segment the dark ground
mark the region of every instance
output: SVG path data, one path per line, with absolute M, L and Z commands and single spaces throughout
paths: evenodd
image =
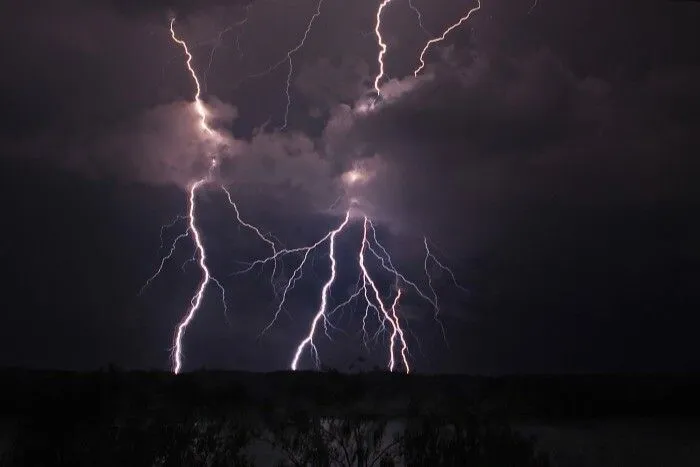
M 610 466 L 700 465 L 700 404 L 696 401 L 700 390 L 700 375 L 550 375 L 490 377 L 451 375 L 405 375 L 381 373 L 343 374 L 334 372 L 258 373 L 202 371 L 175 376 L 161 372 L 127 371 L 112 368 L 102 371 L 87 373 L 8 369 L 1 371 L 0 400 L 4 430 L 3 449 L 7 452 L 17 441 L 17 427 L 23 427 L 25 433 L 47 433 L 51 425 L 62 433 L 59 444 L 70 438 L 71 429 L 80 426 L 94 432 L 107 421 L 109 427 L 148 423 L 157 420 L 195 425 L 213 414 L 224 419 L 263 420 L 270 426 L 270 420 L 290 420 L 300 413 L 344 419 L 365 418 L 391 420 L 471 420 L 469 427 L 506 426 L 514 428 L 516 436 L 535 437 L 536 450 L 544 451 L 554 466 Z M 189 465 L 206 462 L 180 459 L 174 463 L 145 463 L 140 465 Z M 152 434 L 148 436 L 145 451 L 154 451 Z M 536 464 L 500 460 L 511 465 L 542 465 Z M 139 464 L 131 460 L 109 465 Z M 500 447 L 495 450 L 501 454 L 509 449 Z M 269 460 L 254 465 L 272 465 Z M 453 465 L 446 461 L 432 465 Z M 48 465 L 70 465 L 65 462 Z

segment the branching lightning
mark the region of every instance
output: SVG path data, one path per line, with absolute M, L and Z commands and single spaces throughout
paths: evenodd
M 460 26 L 470 18 L 472 14 L 481 9 L 481 5 L 480 0 L 476 0 L 478 5 L 471 9 L 455 23 L 451 25 L 446 29 L 444 30 L 442 34 L 427 41 L 420 54 L 419 58 L 420 64 L 414 71 L 414 76 L 417 77 L 420 72 L 426 65 L 424 59 L 426 54 L 432 45 L 444 41 L 449 33 Z
M 223 42 L 223 36 L 234 29 L 247 23 L 248 17 L 246 16 L 241 20 L 225 28 L 219 32 L 214 42 L 210 52 L 208 64 L 206 69 L 203 74 L 204 89 L 207 90 L 207 78 L 211 70 L 214 58 L 216 52 Z M 238 33 L 235 37 L 236 46 L 240 56 L 242 54 L 240 46 L 240 36 Z M 247 11 L 252 4 L 249 4 L 246 8 Z
M 160 249 L 164 249 L 164 236 L 166 231 L 174 226 L 181 221 L 187 219 L 187 216 L 181 214 L 177 214 L 170 223 L 161 226 L 160 233 Z
M 210 280 L 215 281 L 223 291 L 221 284 L 212 277 L 206 262 L 206 254 L 204 246 L 202 242 L 201 235 L 196 225 L 195 210 L 196 192 L 207 179 L 201 179 L 191 186 L 189 198 L 189 230 L 192 234 L 192 238 L 195 244 L 199 259 L 198 263 L 203 275 L 197 290 L 191 301 L 191 306 L 183 319 L 177 327 L 174 344 L 173 355 L 173 372 L 176 374 L 180 372 L 182 367 L 182 339 L 189 324 L 194 318 L 197 311 L 201 305 L 203 297 Z
M 378 288 L 367 269 L 365 252 L 370 246 L 368 239 L 368 225 L 371 224 L 367 217 L 364 217 L 363 224 L 363 233 L 362 244 L 358 256 L 358 260 L 363 278 L 363 288 L 369 285 L 376 301 L 374 304 L 375 310 L 377 306 L 382 311 L 382 328 L 388 320 L 393 330 L 392 331 L 389 349 L 389 370 L 393 372 L 395 365 L 395 345 L 397 334 L 402 342 L 402 355 L 406 373 L 410 372 L 410 369 L 406 354 L 407 352 L 407 346 L 399 320 L 396 314 L 396 309 L 401 293 L 401 289 L 397 289 L 397 294 L 392 305 L 390 313 L 382 299 Z M 366 292 L 364 298 L 368 299 Z M 368 300 L 368 304 L 372 303 Z
M 197 261 L 202 276 L 198 286 L 190 301 L 190 306 L 182 319 L 177 326 L 173 341 L 172 352 L 172 371 L 176 374 L 181 371 L 183 363 L 183 338 L 189 325 L 194 319 L 201 306 L 205 293 L 210 283 L 214 283 L 221 291 L 225 314 L 227 310 L 225 288 L 212 274 L 207 264 L 207 257 L 205 247 L 197 224 L 196 211 L 196 199 L 199 190 L 207 184 L 213 182 L 214 169 L 218 166 L 217 157 L 212 157 L 209 174 L 191 184 L 188 191 L 188 205 L 187 214 L 184 218 L 189 222 L 187 229 L 176 237 L 166 255 L 162 258 L 156 271 L 146 282 L 141 290 L 141 294 L 162 271 L 165 264 L 173 255 L 180 240 L 190 236 L 196 249 L 192 260 Z M 200 82 L 192 64 L 193 57 L 188 48 L 187 43 L 176 35 L 174 28 L 174 17 L 170 22 L 170 33 L 173 41 L 181 46 L 186 56 L 186 66 L 195 85 L 194 107 L 199 119 L 199 125 L 204 137 L 218 141 L 222 140 L 222 136 L 209 126 L 207 109 L 201 98 L 201 89 Z M 234 210 L 239 224 L 254 232 L 260 239 L 269 244 L 273 252 L 277 251 L 275 243 L 262 233 L 260 229 L 243 220 L 237 206 L 234 202 L 229 192 L 222 184 L 221 187 Z M 174 221 L 161 227 L 161 243 L 163 232 L 177 223 L 183 216 L 178 216 Z
M 367 216 L 361 215 L 362 223 L 362 235 L 357 255 L 357 265 L 359 277 L 353 290 L 345 300 L 331 309 L 332 289 L 336 281 L 339 266 L 336 254 L 336 240 L 349 226 L 354 215 L 351 208 L 345 214 L 338 226 L 328 231 L 317 241 L 306 246 L 294 248 L 276 249 L 271 245 L 272 253 L 268 256 L 251 262 L 245 268 L 234 273 L 235 275 L 247 273 L 259 266 L 261 267 L 271 262 L 275 263 L 286 256 L 295 255 L 299 257 L 298 263 L 284 286 L 271 320 L 262 331 L 261 335 L 268 331 L 277 321 L 284 310 L 288 296 L 302 278 L 305 267 L 314 253 L 323 245 L 328 244 L 327 250 L 330 262 L 330 270 L 320 292 L 318 308 L 312 319 L 307 333 L 299 343 L 294 353 L 290 366 L 293 371 L 298 369 L 305 350 L 309 351 L 317 368 L 320 366 L 320 356 L 316 341 L 319 328 L 322 324 L 326 336 L 330 339 L 329 329 L 337 329 L 333 322 L 333 317 L 338 311 L 356 300 L 363 300 L 365 310 L 362 319 L 363 344 L 369 349 L 370 334 L 368 322 L 374 315 L 378 324 L 373 340 L 386 331 L 390 334 L 387 367 L 390 371 L 395 371 L 400 355 L 400 363 L 406 372 L 410 372 L 409 349 L 399 312 L 399 302 L 404 291 L 413 291 L 416 295 L 430 304 L 435 311 L 435 318 L 439 323 L 437 295 L 433 287 L 428 266 L 431 261 L 443 268 L 454 278 L 454 274 L 435 257 L 429 249 L 427 239 L 424 240 L 426 250 L 425 269 L 430 293 L 425 293 L 416 282 L 409 279 L 395 267 L 391 256 L 385 247 L 379 242 L 374 224 Z M 396 286 L 396 292 L 390 306 L 383 296 L 371 270 L 370 260 L 374 262 L 380 269 L 391 275 Z
M 342 231 L 348 223 L 350 212 L 348 211 L 345 216 L 344 220 L 339 227 L 331 231 L 327 237 L 329 240 L 329 253 L 331 264 L 331 272 L 327 281 L 323 286 L 321 293 L 321 302 L 318 310 L 312 321 L 311 327 L 308 335 L 298 346 L 293 360 L 291 364 L 292 370 L 296 370 L 302 352 L 307 345 L 311 348 L 318 363 L 319 360 L 318 352 L 313 339 L 319 320 L 327 321 L 327 315 L 326 315 L 330 290 L 336 278 L 337 272 L 336 268 L 337 262 L 335 255 L 335 240 L 338 233 Z M 302 267 L 308 256 L 305 256 L 301 265 Z
M 178 242 L 183 239 L 188 237 L 190 234 L 189 228 L 185 232 L 178 235 L 173 242 L 167 254 L 162 257 L 159 266 L 156 270 L 153 275 L 149 277 L 140 290 L 139 295 L 143 294 L 146 288 L 150 285 L 152 281 L 158 277 L 162 271 L 165 264 L 173 255 L 177 247 Z
M 432 253 L 428 239 L 424 238 L 425 256 L 424 261 L 425 287 L 408 277 L 396 267 L 390 253 L 379 240 L 374 223 L 351 202 L 351 206 L 337 225 L 311 244 L 288 249 L 271 234 L 244 220 L 230 191 L 223 184 L 218 183 L 235 215 L 235 221 L 256 236 L 269 250 L 268 256 L 250 262 L 241 270 L 233 274 L 241 274 L 272 264 L 271 285 L 277 301 L 271 320 L 261 331 L 261 337 L 277 322 L 287 303 L 290 294 L 304 275 L 305 267 L 314 261 L 322 247 L 329 257 L 329 269 L 318 298 L 318 307 L 309 324 L 308 330 L 296 347 L 290 365 L 291 370 L 298 370 L 305 355 L 310 354 L 316 366 L 320 366 L 320 357 L 317 342 L 320 327 L 331 340 L 331 330 L 338 330 L 333 321 L 337 312 L 354 302 L 363 303 L 364 311 L 361 321 L 362 342 L 368 350 L 370 341 L 377 341 L 380 335 L 388 335 L 387 366 L 390 372 L 401 368 L 408 374 L 411 370 L 409 346 L 404 329 L 408 330 L 406 318 L 402 316 L 400 307 L 407 296 L 413 295 L 425 301 L 434 311 L 435 320 L 440 324 L 444 336 L 445 330 L 439 317 L 440 309 L 430 267 L 436 267 L 448 273 L 456 286 L 463 290 L 456 280 L 454 273 Z M 183 239 L 191 239 L 194 249 L 191 261 L 198 265 L 201 277 L 191 298 L 189 306 L 175 329 L 172 347 L 172 372 L 181 373 L 183 366 L 183 340 L 189 326 L 196 317 L 210 284 L 214 283 L 220 289 L 226 312 L 226 296 L 224 287 L 214 276 L 207 262 L 207 254 L 197 217 L 197 202 L 200 190 L 216 182 L 217 155 L 209 155 L 211 162 L 209 174 L 191 183 L 188 190 L 186 215 L 179 216 L 161 228 L 161 251 L 164 233 L 182 221 L 186 221 L 186 228 L 176 236 L 160 261 L 154 274 L 146 280 L 141 292 L 159 276 Z M 344 301 L 336 302 L 332 294 L 342 267 L 337 253 L 338 239 L 349 231 L 355 220 L 362 223 L 362 233 L 355 258 L 350 266 L 357 268 L 357 282 Z M 219 143 L 224 138 L 210 125 L 207 107 L 202 99 L 202 86 L 193 65 L 193 57 L 185 40 L 179 37 L 174 30 L 175 18 L 170 21 L 170 34 L 174 43 L 181 47 L 186 57 L 185 65 L 191 76 L 195 90 L 193 104 L 202 138 Z M 288 66 L 286 86 L 287 103 L 282 129 L 286 128 L 291 101 L 290 90 L 293 67 L 292 57 L 304 44 L 321 10 L 323 0 L 318 0 L 317 7 L 299 43 L 287 52 L 286 56 L 263 73 L 269 73 L 286 62 Z M 378 56 L 379 71 L 374 82 L 375 89 L 379 95 L 381 81 L 384 76 L 384 58 L 387 48 L 381 34 L 382 13 L 391 0 L 382 0 L 376 13 L 375 33 L 380 49 Z M 457 23 L 446 30 L 441 37 L 429 40 L 420 56 L 421 66 L 415 71 L 416 76 L 424 65 L 423 57 L 431 45 L 444 39 L 449 32 L 467 20 L 472 13 L 480 8 L 480 4 Z M 352 184 L 364 180 L 361 172 L 351 171 L 346 182 Z M 382 284 L 388 274 L 394 285 L 388 294 L 381 294 Z M 290 275 L 282 280 L 285 272 L 285 260 L 293 258 L 295 262 Z M 422 15 L 410 0 L 409 5 L 416 13 L 422 28 Z M 210 52 L 208 70 L 211 66 L 217 45 Z M 219 42 L 230 28 L 219 33 Z
M 191 185 L 189 192 L 188 213 L 189 226 L 188 230 L 195 245 L 197 254 L 199 259 L 198 263 L 202 274 L 202 278 L 195 294 L 190 301 L 191 305 L 182 321 L 178 324 L 174 339 L 172 358 L 173 363 L 172 370 L 176 375 L 181 371 L 183 350 L 182 340 L 188 326 L 193 319 L 201 305 L 205 292 L 210 281 L 214 281 L 221 289 L 225 307 L 226 307 L 225 290 L 219 281 L 212 277 L 206 262 L 206 252 L 196 223 L 195 212 L 196 195 L 198 190 L 205 182 L 209 181 L 208 178 L 202 178 Z M 194 98 L 195 109 L 200 119 L 200 128 L 207 136 L 214 137 L 219 135 L 207 123 L 207 111 L 201 99 L 201 88 L 199 80 L 192 64 L 193 57 L 189 50 L 186 42 L 178 38 L 174 30 L 175 17 L 170 20 L 170 31 L 173 41 L 180 45 L 187 57 L 186 66 L 194 82 L 196 90 Z M 175 250 L 176 244 L 172 243 L 171 254 Z M 212 170 L 216 164 L 216 159 L 212 159 Z
M 318 0 L 317 6 L 315 11 L 309 20 L 300 41 L 292 48 L 288 50 L 284 57 L 263 71 L 250 75 L 249 78 L 256 78 L 264 76 L 270 73 L 286 62 L 288 66 L 288 71 L 285 86 L 286 104 L 283 123 L 278 129 L 282 130 L 286 129 L 288 122 L 289 112 L 291 105 L 291 83 L 293 72 L 293 63 L 292 56 L 298 52 L 305 44 L 315 22 L 320 15 L 324 0 Z

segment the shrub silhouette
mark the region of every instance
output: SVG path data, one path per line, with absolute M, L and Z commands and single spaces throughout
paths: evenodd
M 401 441 L 404 463 L 407 467 L 432 466 L 440 465 L 449 466 L 482 467 L 546 467 L 550 464 L 545 456 L 534 451 L 534 443 L 513 432 L 508 425 L 495 424 L 480 420 L 476 416 L 468 415 L 457 418 L 429 417 L 409 421 Z
M 393 466 L 398 457 L 398 441 L 385 442 L 387 420 L 379 417 L 353 417 L 335 418 L 297 413 L 287 421 L 274 426 L 268 426 L 272 432 L 272 437 L 268 440 L 273 447 L 280 450 L 286 458 L 278 465 L 283 466 L 353 466 L 362 467 L 379 466 L 383 467 Z
M 246 455 L 248 446 L 254 441 L 266 441 L 284 459 L 280 465 L 386 467 L 394 465 L 418 466 L 511 467 L 546 467 L 547 459 L 536 454 L 532 442 L 517 435 L 508 426 L 467 413 L 441 416 L 423 410 L 415 403 L 409 406 L 405 430 L 390 436 L 387 432 L 390 420 L 387 416 L 343 414 L 341 407 L 351 407 L 346 392 L 361 394 L 362 384 L 352 387 L 330 375 L 323 400 L 330 403 L 326 407 L 312 396 L 303 404 L 296 404 L 294 413 L 287 412 L 277 399 L 271 398 L 249 410 L 232 405 L 231 397 L 238 398 L 238 390 L 227 398 L 224 393 L 208 398 L 188 380 L 182 379 L 167 392 L 132 391 L 118 378 L 102 374 L 93 384 L 83 386 L 66 384 L 64 390 L 36 400 L 29 412 L 24 413 L 11 449 L 3 454 L 2 466 L 95 466 L 166 467 L 187 465 L 218 466 L 245 466 L 254 465 Z
M 408 467 L 458 466 L 469 467 L 547 467 L 549 463 L 546 457 L 535 452 L 533 443 L 513 432 L 508 426 L 486 422 L 472 415 L 450 418 L 431 416 L 407 420 L 405 431 L 387 440 L 387 419 L 378 417 L 360 417 L 326 418 L 314 415 L 296 414 L 292 419 L 273 428 L 270 444 L 284 453 L 286 459 L 279 464 L 283 466 L 329 466 L 386 467 L 403 464 Z
M 253 437 L 253 431 L 234 417 L 214 417 L 196 412 L 188 416 L 168 416 L 164 414 L 148 417 L 122 417 L 105 421 L 73 421 L 58 417 L 38 417 L 21 427 L 13 445 L 3 458 L 1 465 L 8 467 L 33 465 L 46 467 L 57 466 L 103 466 L 164 467 L 188 465 L 204 465 L 212 467 L 253 465 L 243 452 Z

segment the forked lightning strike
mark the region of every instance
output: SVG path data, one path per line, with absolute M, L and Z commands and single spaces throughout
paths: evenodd
M 369 246 L 368 237 L 368 227 L 369 221 L 367 217 L 364 217 L 363 224 L 363 235 L 361 247 L 358 256 L 358 262 L 363 275 L 364 287 L 370 286 L 376 302 L 374 305 L 375 309 L 378 306 L 382 313 L 382 328 L 388 320 L 391 325 L 392 331 L 389 349 L 389 370 L 393 372 L 395 365 L 395 346 L 396 336 L 399 335 L 402 342 L 402 354 L 404 366 L 407 373 L 409 373 L 410 369 L 407 357 L 407 345 L 404 336 L 403 331 L 400 326 L 400 322 L 395 310 L 401 293 L 401 289 L 397 289 L 397 293 L 391 309 L 393 314 L 390 314 L 382 299 L 378 288 L 367 269 L 365 252 L 366 247 Z
M 291 275 L 283 289 L 279 303 L 274 313 L 273 318 L 269 324 L 264 328 L 261 334 L 263 334 L 272 327 L 279 317 L 283 310 L 288 295 L 294 288 L 299 279 L 301 279 L 304 265 L 310 256 L 317 248 L 330 239 L 334 231 L 330 231 L 323 237 L 312 245 L 290 249 L 287 248 L 278 250 L 273 250 L 273 254 L 265 258 L 257 260 L 249 264 L 248 267 L 235 273 L 236 275 L 247 273 L 257 266 L 263 266 L 271 261 L 275 266 L 273 273 L 272 282 L 274 282 L 274 274 L 278 261 L 289 255 L 299 254 L 302 258 L 300 262 Z M 346 220 L 343 225 L 347 224 Z
M 402 359 L 406 372 L 410 371 L 408 360 L 408 349 L 397 313 L 399 291 L 391 308 L 387 307 L 382 299 L 381 294 L 366 265 L 366 252 L 371 246 L 368 234 L 371 224 L 368 218 L 364 217 L 363 235 L 358 255 L 358 264 L 361 271 L 361 278 L 356 289 L 345 302 L 341 303 L 329 312 L 329 303 L 331 296 L 331 289 L 337 277 L 336 240 L 337 236 L 342 233 L 349 224 L 352 211 L 348 210 L 342 222 L 335 228 L 326 233 L 321 239 L 308 246 L 291 249 L 282 249 L 265 258 L 255 261 L 236 274 L 246 273 L 254 268 L 279 259 L 283 256 L 294 254 L 301 254 L 301 259 L 284 287 L 281 299 L 270 322 L 261 333 L 265 333 L 275 323 L 283 310 L 289 293 L 303 276 L 303 269 L 312 253 L 323 244 L 327 242 L 330 261 L 330 273 L 321 290 L 319 307 L 310 324 L 309 332 L 298 345 L 290 366 L 292 370 L 297 370 L 304 350 L 308 347 L 314 359 L 316 366 L 320 366 L 320 356 L 314 340 L 319 324 L 323 324 L 325 332 L 328 337 L 328 327 L 334 327 L 330 319 L 335 312 L 363 294 L 367 306 L 363 323 L 364 342 L 367 347 L 367 338 L 366 319 L 370 308 L 378 313 L 379 332 L 386 329 L 387 321 L 392 328 L 388 367 L 392 372 L 395 367 L 395 344 L 398 336 L 402 344 L 401 351 Z
M 222 291 L 224 306 L 226 306 L 225 293 L 222 285 L 212 277 L 206 262 L 206 252 L 196 224 L 195 209 L 196 196 L 198 188 L 208 181 L 207 178 L 203 178 L 191 185 L 189 193 L 189 205 L 188 209 L 189 231 L 194 242 L 199 259 L 198 263 L 202 274 L 202 278 L 198 288 L 190 303 L 191 305 L 183 320 L 178 324 L 174 340 L 172 359 L 173 363 L 172 369 L 175 374 L 180 373 L 182 366 L 182 340 L 188 326 L 193 319 L 201 305 L 208 283 L 213 279 Z M 189 50 L 186 42 L 178 38 L 174 30 L 175 17 L 170 20 L 170 31 L 173 41 L 180 45 L 187 57 L 186 65 L 195 84 L 196 92 L 194 97 L 195 101 L 195 109 L 200 119 L 200 127 L 209 137 L 218 136 L 214 130 L 207 124 L 207 111 L 201 99 L 201 88 L 199 80 L 192 64 L 193 57 Z M 212 159 L 212 168 L 215 168 L 215 159 Z M 173 244 L 172 252 L 177 245 Z
M 189 229 L 192 234 L 192 238 L 195 244 L 199 259 L 198 263 L 203 275 L 197 290 L 191 301 L 191 306 L 183 319 L 177 327 L 175 338 L 173 353 L 173 372 L 176 374 L 180 372 L 182 367 L 182 339 L 189 324 L 194 318 L 197 311 L 201 305 L 203 297 L 210 280 L 216 281 L 223 293 L 224 289 L 218 281 L 212 277 L 210 272 L 206 263 L 206 252 L 201 237 L 200 233 L 196 225 L 195 210 L 196 192 L 207 180 L 202 178 L 191 186 L 189 200 Z
M 420 64 L 414 71 L 414 76 L 417 77 L 420 72 L 426 65 L 424 60 L 426 54 L 432 45 L 444 41 L 447 35 L 452 31 L 460 26 L 470 18 L 472 14 L 481 9 L 481 5 L 480 0 L 477 0 L 477 6 L 471 9 L 462 17 L 458 21 L 447 28 L 443 32 L 440 36 L 432 38 L 426 43 L 421 52 L 419 58 Z
M 162 259 L 156 271 L 145 283 L 141 292 L 161 273 L 165 264 L 173 255 L 179 241 L 188 236 L 192 239 L 196 250 L 192 260 L 197 260 L 202 276 L 201 280 L 190 302 L 190 306 L 183 318 L 177 326 L 172 347 L 172 371 L 176 374 L 180 373 L 183 363 L 183 338 L 189 325 L 193 320 L 202 303 L 206 291 L 210 282 L 214 282 L 221 290 L 225 313 L 227 309 L 225 290 L 221 283 L 212 275 L 207 264 L 207 256 L 202 237 L 197 225 L 196 212 L 196 199 L 198 191 L 205 185 L 214 181 L 214 170 L 217 166 L 217 158 L 212 156 L 209 174 L 191 184 L 189 189 L 187 214 L 188 226 L 185 232 L 178 235 L 173 242 L 168 252 Z M 201 88 L 199 80 L 192 64 L 193 59 L 186 42 L 178 37 L 174 30 L 174 17 L 170 22 L 170 33 L 173 41 L 181 46 L 187 58 L 186 65 L 194 82 L 196 91 L 194 98 L 194 106 L 199 118 L 199 126 L 206 138 L 212 138 L 218 142 L 224 138 L 209 126 L 207 110 L 201 99 Z M 246 222 L 241 217 L 237 206 L 233 201 L 230 193 L 223 185 L 221 186 L 236 214 L 236 220 L 242 225 L 255 233 L 260 239 L 269 244 L 273 252 L 277 251 L 274 242 L 262 233 L 260 229 Z M 175 220 L 161 229 L 161 241 L 164 230 L 173 226 L 183 216 L 178 216 Z
M 312 321 L 310 330 L 307 336 L 298 346 L 293 360 L 291 364 L 292 371 L 297 369 L 299 360 L 304 349 L 308 345 L 311 349 L 316 359 L 317 363 L 319 362 L 318 351 L 313 340 L 318 323 L 322 318 L 326 323 L 327 319 L 326 315 L 331 287 L 335 281 L 337 273 L 337 263 L 335 255 L 335 241 L 336 237 L 345 227 L 349 220 L 350 212 L 348 211 L 339 227 L 331 231 L 328 237 L 329 241 L 329 253 L 331 265 L 331 270 L 328 281 L 323 285 L 321 293 L 321 301 L 319 308 Z M 305 256 L 304 260 L 309 256 Z
M 400 352 L 402 360 L 405 366 L 407 374 L 410 370 L 408 364 L 408 347 L 402 329 L 399 325 L 399 318 L 397 314 L 397 309 L 402 293 L 402 289 L 398 288 L 397 293 L 391 307 L 392 317 L 395 324 L 391 338 L 390 347 L 393 350 L 397 337 L 401 342 L 401 348 Z M 390 362 L 390 368 L 393 372 L 393 362 Z
M 294 248 L 285 248 L 270 234 L 263 233 L 261 229 L 243 220 L 230 192 L 224 185 L 219 185 L 235 213 L 236 221 L 254 234 L 269 247 L 270 255 L 252 262 L 244 269 L 235 274 L 247 273 L 257 266 L 273 263 L 271 282 L 273 291 L 279 300 L 271 321 L 262 331 L 262 335 L 275 323 L 285 306 L 289 294 L 303 277 L 304 267 L 317 250 L 327 242 L 330 265 L 329 275 L 321 289 L 318 308 L 311 321 L 308 333 L 297 345 L 290 367 L 297 370 L 305 350 L 309 350 L 317 366 L 321 363 L 315 340 L 320 323 L 330 339 L 329 328 L 336 329 L 332 322 L 332 315 L 355 300 L 364 300 L 365 310 L 362 320 L 363 343 L 368 349 L 370 312 L 374 312 L 377 322 L 374 340 L 384 332 L 390 332 L 387 368 L 394 372 L 398 360 L 407 373 L 411 371 L 409 360 L 410 354 L 399 312 L 399 303 L 405 293 L 413 292 L 432 306 L 438 323 L 438 298 L 429 269 L 430 264 L 434 264 L 449 274 L 456 286 L 460 287 L 452 271 L 441 263 L 430 250 L 428 239 L 424 238 L 425 255 L 424 268 L 430 293 L 425 293 L 416 282 L 410 280 L 395 267 L 391 256 L 385 247 L 379 242 L 374 224 L 368 217 L 360 213 L 357 217 L 362 219 L 362 236 L 357 255 L 358 280 L 350 296 L 329 311 L 333 287 L 336 282 L 339 264 L 336 255 L 336 241 L 350 224 L 354 207 L 347 210 L 342 222 L 311 245 Z M 195 249 L 192 260 L 198 263 L 201 274 L 201 279 L 190 301 L 190 306 L 176 328 L 172 351 L 172 371 L 177 374 L 183 368 L 183 337 L 201 306 L 209 284 L 213 282 L 220 288 L 226 309 L 226 299 L 224 287 L 212 274 L 207 264 L 207 255 L 196 217 L 197 192 L 203 187 L 214 182 L 218 158 L 212 155 L 209 174 L 191 184 L 188 191 L 187 215 L 178 217 L 161 229 L 161 250 L 163 233 L 182 219 L 187 219 L 187 228 L 175 238 L 156 271 L 144 284 L 145 289 L 161 273 L 167 261 L 172 258 L 180 241 L 188 237 L 192 239 Z M 202 87 L 192 64 L 193 58 L 185 41 L 176 35 L 173 18 L 170 22 L 170 33 L 173 41 L 181 46 L 187 58 L 186 65 L 195 85 L 194 107 L 199 119 L 199 127 L 206 139 L 221 142 L 224 138 L 209 125 L 207 108 L 201 98 Z M 283 129 L 286 127 L 291 100 L 289 90 L 293 71 L 292 56 L 303 46 L 315 20 L 319 16 L 323 0 L 318 1 L 316 12 L 310 20 L 300 43 L 288 52 L 285 58 L 268 69 L 266 74 L 287 61 L 289 65 L 286 88 L 287 100 Z M 383 58 L 387 48 L 380 33 L 382 11 L 392 0 L 383 0 L 377 10 L 375 32 L 380 48 L 378 57 L 379 71 L 374 84 L 378 95 L 380 82 L 384 74 Z M 372 271 L 373 266 L 392 275 L 395 285 L 391 304 L 383 297 Z M 290 277 L 285 281 L 280 294 L 275 283 L 279 265 L 287 256 L 296 256 L 300 258 Z M 449 32 L 467 19 L 475 11 L 479 9 L 480 4 L 457 23 L 446 30 L 440 38 L 429 41 L 421 55 L 421 66 L 415 73 L 419 72 L 424 64 L 423 57 L 430 45 L 443 39 Z M 420 12 L 410 3 L 421 21 Z
M 341 309 L 357 299 L 364 300 L 365 310 L 362 319 L 363 344 L 369 349 L 370 334 L 368 330 L 368 321 L 372 312 L 376 315 L 377 329 L 374 335 L 374 340 L 385 331 L 390 333 L 387 368 L 391 371 L 395 371 L 397 364 L 397 355 L 400 355 L 400 363 L 406 372 L 410 372 L 409 349 L 399 313 L 399 300 L 406 290 L 411 291 L 431 305 L 435 312 L 435 318 L 439 323 L 437 295 L 433 287 L 429 269 L 429 260 L 446 269 L 454 280 L 454 274 L 435 257 L 429 249 L 427 239 L 423 241 L 426 249 L 425 270 L 431 294 L 427 294 L 413 281 L 409 279 L 395 267 L 391 256 L 385 247 L 379 242 L 374 225 L 368 217 L 362 216 L 362 235 L 357 254 L 357 265 L 359 272 L 359 278 L 354 289 L 344 301 L 331 309 L 332 289 L 336 281 L 339 266 L 336 256 L 336 243 L 338 236 L 344 232 L 350 223 L 352 211 L 348 210 L 339 225 L 308 246 L 273 250 L 271 255 L 254 261 L 235 274 L 244 274 L 259 266 L 278 261 L 290 255 L 298 255 L 300 258 L 282 291 L 280 300 L 268 325 L 262 330 L 261 335 L 268 331 L 277 321 L 285 307 L 287 298 L 303 275 L 304 269 L 310 257 L 324 244 L 328 242 L 328 254 L 330 261 L 330 269 L 328 277 L 321 289 L 318 308 L 311 321 L 307 335 L 300 341 L 294 353 L 290 366 L 291 370 L 297 370 L 305 350 L 309 351 L 316 366 L 320 367 L 320 356 L 315 339 L 321 324 L 326 336 L 330 339 L 329 328 L 337 329 L 332 322 L 333 315 Z M 396 294 L 390 306 L 386 303 L 371 270 L 370 259 L 381 269 L 391 274 L 396 285 Z

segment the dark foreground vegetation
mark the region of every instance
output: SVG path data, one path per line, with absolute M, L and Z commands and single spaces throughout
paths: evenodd
M 5 466 L 245 466 L 249 465 L 352 466 L 548 466 L 547 454 L 536 451 L 533 442 L 509 428 L 512 420 L 539 419 L 579 419 L 621 416 L 700 415 L 696 401 L 700 378 L 675 376 L 649 377 L 598 376 L 503 378 L 482 378 L 455 376 L 410 376 L 375 373 L 344 375 L 332 372 L 255 374 L 200 371 L 176 377 L 159 372 L 124 372 L 113 369 L 92 373 L 57 373 L 10 370 L 1 371 L 0 404 L 3 430 L 0 459 Z

